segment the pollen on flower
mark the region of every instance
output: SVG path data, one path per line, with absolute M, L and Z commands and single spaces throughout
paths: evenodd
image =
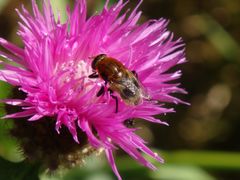
M 63 84 L 72 83 L 70 82 L 74 80 L 74 83 L 71 84 L 77 89 L 80 91 L 84 89 L 86 91 L 87 91 L 93 88 L 93 86 L 97 83 L 93 82 L 97 80 L 89 79 L 88 77 L 92 72 L 90 65 L 83 60 L 71 60 L 69 61 L 64 62 L 59 66 L 61 67 L 56 67 L 56 77 L 60 77 L 62 81 Z
M 82 151 L 83 154 L 86 154 L 88 151 L 87 147 L 86 149 L 85 147 Z
M 101 155 L 104 151 L 104 148 L 99 148 L 96 154 L 97 156 Z
M 174 96 L 174 93 L 187 93 L 179 84 L 170 83 L 179 79 L 182 75 L 179 70 L 175 72 L 169 71 L 172 67 L 185 62 L 184 45 L 181 39 L 174 40 L 174 34 L 167 30 L 168 21 L 162 18 L 157 20 L 150 20 L 142 24 L 137 24 L 141 14 L 138 9 L 142 1 L 137 4 L 135 10 L 123 12 L 123 8 L 128 4 L 120 0 L 110 7 L 107 0 L 103 10 L 91 17 L 87 18 L 87 6 L 85 0 L 77 0 L 72 11 L 67 7 L 68 17 L 66 22 L 62 23 L 56 20 L 49 0 L 42 0 L 43 6 L 42 12 L 38 7 L 35 0 L 32 0 L 32 14 L 22 6 L 22 11 L 17 11 L 20 19 L 18 34 L 22 40 L 24 48 L 20 48 L 0 37 L 0 45 L 8 51 L 8 53 L 0 51 L 0 55 L 4 60 L 0 69 L 0 79 L 14 86 L 11 99 L 1 100 L 7 104 L 7 115 L 3 118 L 14 118 L 14 128 L 10 133 L 19 140 L 27 160 L 39 161 L 43 163 L 45 167 L 54 170 L 62 166 L 71 167 L 82 163 L 86 156 L 104 151 L 109 163 L 119 180 L 121 179 L 114 160 L 113 151 L 118 147 L 122 149 L 141 164 L 151 169 L 155 169 L 154 165 L 144 158 L 142 152 L 161 163 L 163 159 L 146 146 L 145 141 L 135 133 L 136 128 L 132 128 L 131 119 L 143 120 L 164 125 L 168 124 L 156 118 L 156 115 L 174 112 L 172 108 L 166 108 L 164 103 L 187 104 Z M 100 69 L 92 69 L 93 56 L 104 55 L 106 62 L 113 63 L 101 69 L 101 76 L 97 76 Z M 91 78 L 91 73 L 95 73 L 96 78 Z
M 66 76 L 67 77 L 70 79 L 71 78 L 78 79 L 83 77 L 87 77 L 91 72 L 91 69 L 88 63 L 87 63 L 83 60 L 71 60 L 64 62 L 59 65 L 56 65 L 56 72 L 61 74 L 63 73 L 67 73 Z

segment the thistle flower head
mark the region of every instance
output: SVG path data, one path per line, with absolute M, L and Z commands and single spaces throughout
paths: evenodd
M 118 146 L 143 165 L 152 169 L 156 169 L 151 163 L 144 159 L 140 152 L 140 150 L 160 162 L 164 162 L 158 155 L 150 150 L 139 136 L 134 133 L 136 129 L 126 127 L 124 122 L 129 119 L 138 118 L 155 123 L 166 124 L 153 116 L 174 111 L 164 107 L 164 103 L 184 103 L 171 95 L 174 93 L 186 93 L 183 89 L 179 88 L 179 84 L 169 82 L 178 79 L 181 75 L 181 71 L 169 72 L 170 68 L 185 61 L 183 46 L 181 39 L 173 40 L 173 34 L 167 30 L 168 21 L 164 19 L 150 20 L 140 25 L 137 23 L 142 13 L 138 11 L 139 3 L 133 11 L 122 12 L 123 7 L 127 4 L 120 1 L 110 7 L 107 1 L 102 11 L 88 18 L 85 0 L 78 0 L 72 11 L 67 7 L 68 18 L 65 23 L 60 23 L 60 16 L 56 21 L 49 1 L 44 1 L 42 13 L 37 6 L 36 2 L 32 0 L 32 15 L 23 6 L 21 11 L 17 11 L 20 18 L 18 34 L 21 38 L 24 46 L 20 48 L 1 38 L 0 45 L 10 52 L 6 53 L 0 50 L 0 54 L 5 60 L 1 62 L 3 66 L 0 70 L 0 80 L 7 82 L 17 87 L 27 95 L 24 99 L 19 98 L 1 100 L 8 104 L 23 107 L 20 112 L 9 114 L 4 118 L 26 118 L 30 121 L 37 121 L 45 117 L 50 117 L 54 119 L 56 131 L 60 134 L 63 126 L 67 127 L 76 143 L 82 143 L 78 135 L 79 129 L 85 133 L 91 146 L 95 148 L 103 148 L 107 158 L 115 174 L 121 179 L 114 161 L 113 152 Z M 145 99 L 138 105 L 127 105 L 117 92 L 113 92 L 118 99 L 118 112 L 115 113 L 116 103 L 107 90 L 103 96 L 96 96 L 104 82 L 103 78 L 90 79 L 89 75 L 93 72 L 91 65 L 93 58 L 101 53 L 116 59 L 124 65 L 127 70 L 137 72 L 137 78 L 151 98 Z

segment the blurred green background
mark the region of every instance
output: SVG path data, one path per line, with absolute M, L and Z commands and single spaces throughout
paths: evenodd
M 169 29 L 174 32 L 176 37 L 182 37 L 186 45 L 187 63 L 178 67 L 183 69 L 182 86 L 190 93 L 185 96 L 178 96 L 191 103 L 190 107 L 182 105 L 175 106 L 177 113 L 167 115 L 161 118 L 169 122 L 169 127 L 146 123 L 136 123 L 143 128 L 139 133 L 148 143 L 165 158 L 165 164 L 153 163 L 158 167 L 158 171 L 151 171 L 143 167 L 124 154 L 119 154 L 116 161 L 123 179 L 192 179 L 196 180 L 229 179 L 240 179 L 240 115 L 239 111 L 240 103 L 240 49 L 239 45 L 240 35 L 240 0 L 145 0 L 140 8 L 143 12 L 142 22 L 151 19 L 166 18 L 170 20 Z M 21 161 L 22 157 L 16 141 L 8 136 L 7 130 L 11 127 L 11 121 L 0 121 L 0 175 L 0 179 L 38 179 L 36 167 Z M 41 180 L 56 179 L 73 180 L 77 179 L 88 180 L 109 180 L 116 179 L 106 162 L 105 157 L 101 156 L 97 158 L 91 157 L 87 159 L 86 166 L 50 176 L 45 174 L 40 175 Z M 0 0 L 0 36 L 21 46 L 21 41 L 16 35 L 18 18 L 14 10 L 23 4 L 30 10 L 30 0 Z M 52 0 L 54 8 L 65 14 L 65 4 L 73 4 L 73 0 Z M 88 0 L 89 15 L 102 7 L 105 2 L 101 0 Z M 11 89 L 10 85 L 0 82 L 0 98 L 7 97 Z M 127 6 L 132 8 L 137 4 L 138 0 L 132 0 Z M 4 115 L 4 106 L 1 105 L 0 113 Z

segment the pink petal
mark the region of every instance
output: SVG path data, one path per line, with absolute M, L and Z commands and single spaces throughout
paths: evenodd
M 117 180 L 122 180 L 122 179 L 117 169 L 113 155 L 112 150 L 106 149 L 105 150 L 105 151 L 108 161 L 111 166 L 113 171 L 117 177 L 119 179 Z

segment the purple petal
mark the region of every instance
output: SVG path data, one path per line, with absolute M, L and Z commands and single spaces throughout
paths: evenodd
M 37 112 L 33 109 L 29 109 L 31 110 L 28 110 L 12 114 L 4 116 L 3 118 L 2 116 L 2 119 L 15 118 L 27 117 L 35 114 Z
M 122 179 L 117 169 L 114 159 L 112 151 L 108 149 L 105 149 L 105 151 L 108 161 L 111 166 L 113 171 L 117 177 L 119 179 L 117 180 L 122 180 Z

